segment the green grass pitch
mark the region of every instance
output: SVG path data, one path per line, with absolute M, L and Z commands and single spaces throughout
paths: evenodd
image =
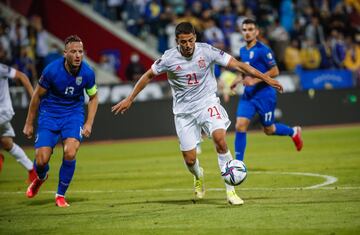
M 193 178 L 184 165 L 176 138 L 151 139 L 105 143 L 83 144 L 77 156 L 77 166 L 73 180 L 67 193 L 67 198 L 71 206 L 67 208 L 57 208 L 54 204 L 54 193 L 57 188 L 58 172 L 61 161 L 61 148 L 57 147 L 50 162 L 49 178 L 35 198 L 27 199 L 25 195 L 26 186 L 25 181 L 26 173 L 16 161 L 7 154 L 0 177 L 0 234 L 207 234 L 360 234 L 360 124 L 350 126 L 315 128 L 308 127 L 303 129 L 304 150 L 297 153 L 289 137 L 268 137 L 259 132 L 249 132 L 248 137 L 248 146 L 245 158 L 245 162 L 248 168 L 248 177 L 244 183 L 236 188 L 239 195 L 246 203 L 242 206 L 231 206 L 226 203 L 223 182 L 219 174 L 216 155 L 211 140 L 205 140 L 202 146 L 204 152 L 198 157 L 205 171 L 206 197 L 200 201 L 194 201 L 192 188 Z M 228 145 L 233 151 L 233 133 L 228 136 Z M 30 147 L 25 150 L 32 159 L 35 153 Z

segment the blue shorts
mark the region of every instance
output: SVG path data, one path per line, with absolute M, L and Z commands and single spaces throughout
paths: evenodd
M 260 117 L 261 124 L 265 127 L 270 126 L 273 124 L 275 120 L 274 113 L 276 106 L 276 95 L 272 95 L 268 94 L 268 96 L 261 96 L 263 97 L 256 96 L 249 98 L 245 96 L 243 96 L 239 102 L 237 110 L 237 117 L 244 117 L 250 120 L 254 117 L 255 114 L 258 113 Z
M 40 114 L 38 120 L 38 127 L 35 142 L 35 148 L 45 147 L 49 147 L 54 148 L 58 141 L 60 136 L 62 141 L 68 138 L 75 138 L 81 142 L 82 138 L 82 130 L 84 122 L 84 117 L 82 114 L 70 115 L 59 118 L 60 117 L 51 117 Z

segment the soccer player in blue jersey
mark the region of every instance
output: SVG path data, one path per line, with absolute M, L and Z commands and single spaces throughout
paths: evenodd
M 235 151 L 236 159 L 243 160 L 246 146 L 246 133 L 251 120 L 257 112 L 259 114 L 261 123 L 265 134 L 267 135 L 290 136 L 299 152 L 302 149 L 303 143 L 301 136 L 301 129 L 298 125 L 292 128 L 282 123 L 274 123 L 275 120 L 274 113 L 276 105 L 276 90 L 259 79 L 245 75 L 236 79 L 230 87 L 235 88 L 238 83 L 242 82 L 245 87 L 244 93 L 238 105 L 237 112 L 237 117 L 235 127 L 236 131 L 235 138 Z M 241 61 L 252 66 L 261 72 L 273 78 L 280 74 L 272 52 L 270 48 L 256 39 L 259 32 L 255 21 L 251 19 L 245 19 L 242 24 L 242 32 L 247 45 L 240 49 L 240 57 Z
M 36 157 L 34 164 L 38 176 L 27 189 L 26 194 L 28 198 L 32 198 L 37 194 L 42 183 L 48 178 L 49 162 L 52 152 L 60 137 L 62 141 L 63 149 L 63 159 L 59 174 L 59 178 L 58 189 L 55 198 L 56 205 L 60 207 L 70 206 L 65 199 L 65 194 L 74 174 L 76 162 L 75 157 L 80 145 L 83 136 L 88 137 L 90 136 L 98 105 L 97 88 L 95 82 L 95 76 L 94 72 L 87 63 L 83 61 L 84 50 L 82 41 L 77 35 L 73 35 L 66 38 L 65 42 L 64 57 L 57 60 L 48 65 L 44 70 L 40 78 L 31 100 L 27 117 L 23 132 L 30 139 L 33 135 L 34 129 L 33 124 L 37 111 L 38 113 L 38 124 L 35 141 Z M 89 97 L 87 117 L 84 124 L 84 88 Z

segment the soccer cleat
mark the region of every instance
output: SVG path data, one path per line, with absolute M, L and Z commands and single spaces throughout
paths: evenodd
M 292 129 L 294 130 L 294 135 L 291 137 L 296 147 L 297 151 L 301 151 L 301 150 L 303 146 L 303 141 L 301 135 L 301 133 L 302 131 L 300 126 L 296 126 Z
M 200 167 L 200 172 L 201 170 L 202 176 L 197 180 L 194 176 L 194 190 L 195 198 L 198 199 L 202 199 L 204 197 L 205 193 L 204 177 L 203 168 Z
M 0 154 L 0 172 L 1 172 L 4 160 L 4 156 L 1 152 Z
M 240 205 L 244 204 L 244 201 L 236 194 L 235 190 L 231 190 L 233 191 L 227 191 L 227 202 L 232 205 Z
M 35 169 L 30 170 L 28 172 L 28 176 L 27 183 L 29 184 L 33 182 L 37 177 L 37 173 L 36 173 Z
M 55 205 L 59 207 L 68 207 L 70 206 L 65 199 L 65 197 L 63 196 L 57 195 L 55 199 Z
M 45 178 L 45 179 L 42 180 L 37 177 L 33 181 L 29 186 L 26 192 L 27 197 L 29 198 L 33 198 L 37 194 L 39 190 L 41 185 L 47 180 L 48 176 L 47 174 Z

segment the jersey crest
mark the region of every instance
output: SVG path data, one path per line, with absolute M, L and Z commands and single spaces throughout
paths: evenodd
M 254 56 L 254 51 L 250 51 L 249 57 L 251 60 Z
M 76 85 L 79 85 L 77 86 L 81 85 L 82 81 L 82 77 L 80 76 L 78 77 L 76 77 Z
M 200 69 L 205 68 L 206 68 L 206 63 L 203 57 L 200 57 L 199 62 L 198 60 L 198 65 Z

